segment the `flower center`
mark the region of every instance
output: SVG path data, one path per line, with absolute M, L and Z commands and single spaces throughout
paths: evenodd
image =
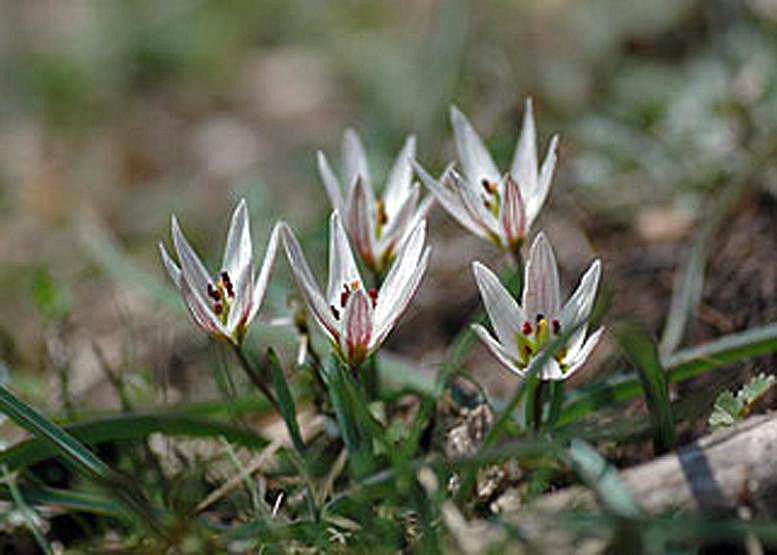
M 376 203 L 377 212 L 376 215 L 376 238 L 380 239 L 382 232 L 384 228 L 388 222 L 388 216 L 383 199 L 379 199 Z
M 223 324 L 226 324 L 230 310 L 234 302 L 235 293 L 233 284 L 227 271 L 223 271 L 219 273 L 219 278 L 215 285 L 210 282 L 207 285 L 207 295 L 211 300 L 211 309 Z
M 528 320 L 524 322 L 520 333 L 518 333 L 516 339 L 519 352 L 519 358 L 516 362 L 521 369 L 528 367 L 531 359 L 539 353 L 554 338 L 559 336 L 561 332 L 561 325 L 559 319 L 553 319 L 549 323 L 544 314 L 537 314 L 535 322 Z M 564 371 L 566 365 L 562 362 L 566 356 L 566 348 L 564 346 L 555 353 L 554 357 Z
M 339 308 L 332 304 L 330 304 L 330 309 L 335 319 L 339 321 L 340 319 L 340 311 L 344 309 L 351 294 L 355 291 L 359 289 L 360 285 L 358 281 L 355 280 L 349 283 L 344 283 L 339 300 Z M 367 293 L 371 301 L 372 307 L 374 309 L 377 302 L 378 294 L 377 289 L 371 288 Z
M 484 206 L 493 213 L 495 217 L 499 217 L 500 205 L 500 197 L 497 184 L 483 177 L 481 184 L 485 192 L 485 195 L 483 199 Z

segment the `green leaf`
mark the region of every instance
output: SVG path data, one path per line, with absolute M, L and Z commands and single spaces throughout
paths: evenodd
M 284 420 L 292 442 L 301 457 L 305 458 L 305 445 L 301 435 L 296 417 L 296 408 L 282 367 L 273 349 L 268 349 L 268 355 L 269 365 L 271 369 L 273 382 L 281 414 Z
M 71 424 L 64 427 L 65 432 L 85 444 L 92 445 L 108 441 L 140 440 L 155 432 L 159 432 L 168 435 L 180 435 L 196 437 L 221 437 L 233 444 L 257 450 L 267 447 L 268 441 L 251 431 L 220 422 L 191 416 L 187 412 L 196 410 L 205 414 L 221 411 L 220 404 L 208 404 L 203 406 L 176 411 L 141 414 L 126 414 L 101 418 L 96 420 Z M 0 464 L 6 464 L 11 471 L 61 454 L 54 444 L 42 438 L 36 437 L 24 441 L 0 453 Z M 253 403 L 246 403 L 246 407 L 252 407 Z
M 714 369 L 740 361 L 777 352 L 777 323 L 725 336 L 714 341 L 695 347 L 679 351 L 668 358 L 665 367 L 669 383 L 677 383 L 694 377 Z M 642 393 L 642 388 L 638 377 L 625 376 L 592 386 L 582 388 L 573 395 L 569 395 L 570 400 L 564 408 L 557 424 L 559 426 L 575 422 L 587 414 L 616 403 L 634 399 Z
M 744 385 L 737 395 L 737 399 L 743 403 L 745 411 L 749 413 L 753 405 L 761 399 L 775 384 L 775 376 L 761 373 L 751 378 L 751 380 Z
M 48 444 L 58 454 L 71 464 L 79 472 L 91 481 L 104 488 L 137 518 L 159 534 L 163 534 L 160 527 L 142 494 L 134 489 L 74 437 L 46 418 L 36 410 L 19 399 L 4 386 L 0 384 L 0 409 L 18 424 Z
M 36 487 L 19 485 L 19 490 L 22 496 L 27 503 L 34 506 L 56 506 L 70 510 L 117 517 L 123 516 L 115 502 L 109 498 L 91 493 L 47 487 Z M 11 501 L 13 497 L 8 486 L 0 486 L 0 500 Z
M 708 422 L 709 426 L 714 430 L 733 425 L 740 419 L 742 410 L 745 407 L 743 403 L 729 391 L 723 391 L 716 399 L 713 407 L 713 411 L 710 416 Z
M 668 389 L 668 380 L 659 360 L 658 353 L 654 342 L 646 331 L 636 326 L 630 326 L 621 330 L 618 334 L 619 341 L 627 356 L 637 370 L 646 398 L 649 411 L 656 431 L 655 444 L 657 453 L 672 450 L 674 442 L 674 423 Z
M 572 439 L 568 452 L 572 466 L 583 482 L 596 492 L 608 512 L 619 517 L 632 519 L 640 516 L 641 512 L 623 483 L 616 468 L 611 465 L 594 449 L 585 441 L 578 439 Z

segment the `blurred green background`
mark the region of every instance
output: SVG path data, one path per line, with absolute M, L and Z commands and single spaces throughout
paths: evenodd
M 54 410 L 69 396 L 82 406 L 115 407 L 116 402 L 101 365 L 137 376 L 138 395 L 155 402 L 208 396 L 211 388 L 209 365 L 200 361 L 208 343 L 190 323 L 159 262 L 155 243 L 169 240 L 169 216 L 175 212 L 194 245 L 213 269 L 218 263 L 230 212 L 240 196 L 248 198 L 258 257 L 274 220 L 283 217 L 299 230 L 318 269 L 325 269 L 325 221 L 330 209 L 316 172 L 314 150 L 322 148 L 337 165 L 343 129 L 351 125 L 361 134 L 370 155 L 374 180 L 379 184 L 408 132 L 418 133 L 418 160 L 437 174 L 453 156 L 447 108 L 455 102 L 471 119 L 505 168 L 517 138 L 524 98 L 533 95 L 542 152 L 551 133 L 561 133 L 560 165 L 541 225 L 548 230 L 560 260 L 567 292 L 594 256 L 603 256 L 610 318 L 637 316 L 657 331 L 667 310 L 674 272 L 708 204 L 734 182 L 753 189 L 722 223 L 715 250 L 734 256 L 711 264 L 712 279 L 704 290 L 709 309 L 693 335 L 703 338 L 777 318 L 775 207 L 777 167 L 769 156 L 777 127 L 777 1 L 761 0 L 741 2 L 673 0 L 518 1 L 404 0 L 394 2 L 240 1 L 37 1 L 0 2 L 0 359 L 16 387 Z M 389 348 L 419 360 L 430 374 L 449 341 L 478 300 L 468 266 L 475 257 L 498 266 L 498 254 L 435 208 L 431 214 L 432 270 Z M 287 316 L 291 286 L 281 260 L 264 313 L 267 318 Z M 504 373 L 481 351 L 471 363 L 498 394 Z M 734 282 L 753 291 L 745 300 L 738 289 L 723 297 L 715 284 Z M 605 342 L 591 363 L 593 369 L 612 352 Z M 273 331 L 250 341 L 262 349 Z M 286 357 L 293 356 L 294 342 L 284 335 Z M 738 229 L 737 244 L 723 242 Z M 68 374 L 66 387 L 55 377 Z

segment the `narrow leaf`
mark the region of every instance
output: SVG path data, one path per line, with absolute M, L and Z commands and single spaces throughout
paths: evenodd
M 298 425 L 296 417 L 296 408 L 282 367 L 273 349 L 268 349 L 268 355 L 269 365 L 272 372 L 273 384 L 279 405 L 280 411 L 285 423 L 294 447 L 303 458 L 305 457 L 305 446 Z

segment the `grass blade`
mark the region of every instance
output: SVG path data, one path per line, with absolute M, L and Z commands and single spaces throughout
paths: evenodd
M 296 417 L 296 408 L 282 367 L 274 351 L 271 349 L 268 350 L 268 359 L 272 374 L 273 383 L 281 415 L 283 418 L 293 444 L 295 448 L 304 460 L 305 454 L 305 446 L 298 425 Z
M 568 450 L 570 461 L 574 469 L 585 484 L 596 492 L 608 512 L 622 518 L 637 518 L 641 512 L 621 480 L 617 469 L 611 465 L 594 449 L 585 441 L 578 439 L 573 439 Z
M 118 517 L 123 516 L 117 509 L 116 503 L 109 498 L 85 492 L 44 487 L 34 487 L 19 485 L 18 488 L 23 498 L 29 505 L 38 506 L 54 506 L 75 511 Z M 0 500 L 7 501 L 12 500 L 12 493 L 8 486 L 0 486 Z
M 728 335 L 714 341 L 680 351 L 669 357 L 665 366 L 668 383 L 676 383 L 695 377 L 711 370 L 755 357 L 767 355 L 777 352 L 777 323 Z M 582 389 L 572 397 L 562 412 L 557 425 L 565 425 L 576 421 L 587 414 L 618 402 L 631 400 L 641 395 L 642 389 L 639 378 L 626 376 L 606 383 Z
M 661 365 L 655 343 L 646 331 L 636 326 L 629 326 L 618 333 L 619 342 L 629 359 L 636 368 L 645 394 L 650 415 L 656 430 L 655 443 L 655 450 L 657 454 L 672 450 L 674 443 L 674 423 L 669 396 L 667 375 Z

